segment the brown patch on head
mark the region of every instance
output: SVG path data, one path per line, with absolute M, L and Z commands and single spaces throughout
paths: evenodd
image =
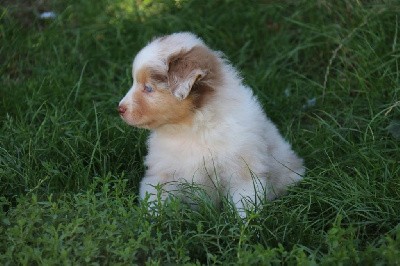
M 134 126 L 152 129 L 168 124 L 191 124 L 196 110 L 206 105 L 215 92 L 216 87 L 222 83 L 220 60 L 212 51 L 205 47 L 201 46 L 197 46 L 188 51 L 182 51 L 169 57 L 168 60 L 168 72 L 152 67 L 144 66 L 135 73 L 135 85 L 127 101 L 131 102 L 131 104 L 125 104 L 128 108 L 122 116 L 125 121 Z
M 143 84 L 149 84 L 166 83 L 167 81 L 167 77 L 165 74 L 158 70 L 150 67 L 142 67 L 144 68 L 139 69 L 137 73 L 135 78 L 138 83 Z
M 196 46 L 188 51 L 182 51 L 177 54 L 172 55 L 168 60 L 169 64 L 168 75 L 168 82 L 170 89 L 173 94 L 184 84 L 189 85 L 189 92 L 188 97 L 193 103 L 196 108 L 200 108 L 205 105 L 208 100 L 210 99 L 214 92 L 216 87 L 220 85 L 222 81 L 220 63 L 216 55 L 211 50 L 206 47 L 200 46 Z
M 160 83 L 167 83 L 168 77 L 164 74 L 159 72 L 153 71 L 150 74 L 150 78 L 153 82 Z
M 151 93 L 153 95 L 145 95 L 149 93 L 140 91 L 136 91 L 133 96 L 137 107 L 135 110 L 137 116 L 140 117 L 141 122 L 137 125 L 147 128 L 156 128 L 162 125 L 169 124 L 190 124 L 193 115 L 192 111 L 193 107 L 191 102 L 187 100 L 183 101 L 178 100 L 166 90 L 158 90 Z
M 171 94 L 170 90 L 168 89 L 167 76 L 158 70 L 148 67 L 140 68 L 135 76 L 136 84 L 130 100 L 133 103 L 126 114 L 124 114 L 124 119 L 130 124 L 139 127 L 152 129 L 167 124 L 187 124 L 191 123 L 193 115 L 193 104 L 189 99 L 181 101 Z M 153 88 L 150 92 L 146 90 L 146 86 Z

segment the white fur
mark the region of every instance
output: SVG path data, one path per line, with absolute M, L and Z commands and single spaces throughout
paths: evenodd
M 214 52 L 222 64 L 222 85 L 215 89 L 215 93 L 206 105 L 196 110 L 191 124 L 175 125 L 166 125 L 153 129 L 148 140 L 148 154 L 145 160 L 145 164 L 148 168 L 141 184 L 139 197 L 143 198 L 149 193 L 151 201 L 157 198 L 155 186 L 165 184 L 164 189 L 179 196 L 179 182 L 193 183 L 203 187 L 215 201 L 219 201 L 219 195 L 226 195 L 231 198 L 241 216 L 245 216 L 244 209 L 250 206 L 246 202 L 255 202 L 263 198 L 272 199 L 285 192 L 288 186 L 297 182 L 301 179 L 305 171 L 302 161 L 292 150 L 290 144 L 283 139 L 276 127 L 266 116 L 260 104 L 253 94 L 252 90 L 244 84 L 234 68 L 225 61 L 218 52 Z M 195 46 L 205 46 L 201 40 L 191 33 L 176 33 L 160 39 L 156 39 L 140 51 L 133 62 L 133 74 L 143 66 L 152 66 L 167 71 L 168 66 L 165 60 L 168 56 L 183 50 L 189 50 Z M 131 99 L 135 84 L 119 104 L 128 106 L 134 104 Z M 166 199 L 167 192 L 161 196 Z

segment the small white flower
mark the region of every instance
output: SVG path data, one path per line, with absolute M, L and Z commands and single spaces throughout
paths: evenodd
M 314 97 L 312 98 L 307 100 L 306 104 L 305 104 L 302 106 L 303 108 L 304 109 L 315 106 L 316 105 L 316 101 L 317 101 L 316 97 Z
M 55 16 L 57 16 L 55 12 L 51 11 L 47 11 L 49 12 L 45 12 L 41 13 L 39 17 L 42 19 L 53 19 L 57 17 Z
M 287 97 L 291 96 L 291 89 L 290 88 L 286 88 L 284 91 L 285 96 Z

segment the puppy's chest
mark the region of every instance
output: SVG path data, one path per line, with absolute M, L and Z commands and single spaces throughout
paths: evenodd
M 199 138 L 190 138 L 182 136 L 177 136 L 169 138 L 160 138 L 152 136 L 148 141 L 149 151 L 145 163 L 148 168 L 148 171 L 172 173 L 192 174 L 197 171 L 205 170 L 209 171 L 216 167 L 220 168 L 228 158 L 234 157 L 235 152 L 227 142 L 220 139 L 205 141 Z

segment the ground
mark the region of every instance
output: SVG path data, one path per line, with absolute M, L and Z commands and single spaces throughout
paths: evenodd
M 319 0 L 279 1 L 208 1 L 186 0 L 175 1 L 89 0 L 54 1 L 3 1 L 0 5 L 0 202 L 0 263 L 5 265 L 60 264 L 283 264 L 400 264 L 400 70 L 399 19 L 400 4 L 396 1 L 337 1 Z M 138 185 L 144 171 L 142 162 L 146 152 L 145 142 L 148 132 L 125 125 L 118 115 L 117 104 L 131 85 L 131 62 L 136 52 L 154 37 L 176 31 L 193 31 L 214 49 L 223 51 L 228 59 L 240 70 L 246 83 L 252 87 L 268 115 L 305 161 L 307 172 L 303 181 L 286 195 L 248 214 L 248 220 L 241 220 L 227 201 L 219 208 L 211 206 L 200 192 L 193 197 L 200 207 L 196 211 L 175 200 L 159 208 L 157 217 L 148 212 L 146 203 L 138 205 Z M 41 13 L 53 10 L 55 18 L 41 19 Z

